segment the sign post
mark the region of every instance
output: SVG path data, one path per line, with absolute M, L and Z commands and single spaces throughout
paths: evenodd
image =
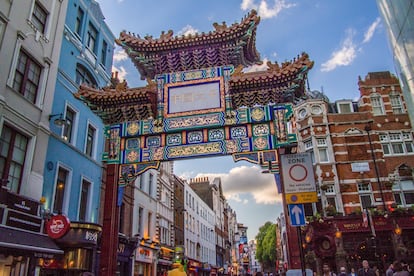
M 285 199 L 288 209 L 290 218 L 291 226 L 296 227 L 297 232 L 300 261 L 302 271 L 302 275 L 305 275 L 304 255 L 302 245 L 302 235 L 300 227 L 306 225 L 304 207 L 303 203 L 308 203 L 317 202 L 317 197 L 313 167 L 312 161 L 310 153 L 300 153 L 298 154 L 286 154 L 280 156 L 282 173 L 282 178 L 284 187 Z

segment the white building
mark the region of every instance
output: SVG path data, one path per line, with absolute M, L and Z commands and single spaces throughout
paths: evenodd
M 215 226 L 215 214 L 211 208 L 207 205 L 186 182 L 184 190 L 185 192 L 185 206 L 184 231 L 185 249 L 187 257 L 194 260 L 214 266 L 216 266 L 216 237 L 214 228 Z
M 39 247 L 46 254 L 64 253 L 55 246 L 51 249 L 46 245 L 47 239 L 42 233 L 41 222 L 38 212 L 44 181 L 43 176 L 49 133 L 49 116 L 54 95 L 57 71 L 68 1 L 30 0 L 24 1 L 0 1 L 0 149 L 0 186 L 0 195 L 8 195 L 12 194 L 17 203 L 22 202 L 24 206 L 18 210 L 20 215 L 8 208 L 3 196 L 0 201 L 3 218 L 15 216 L 13 220 L 9 219 L 3 219 L 0 225 L 0 231 L 6 239 L 0 239 L 2 245 L 0 249 L 0 275 L 8 275 L 15 272 L 21 275 L 31 275 L 38 272 L 39 268 Z M 18 237 L 23 235 L 31 235 L 26 241 Z M 20 253 L 9 249 L 17 247 L 21 248 Z M 31 215 L 31 221 L 26 222 L 27 215 Z M 16 220 L 22 225 L 15 225 Z

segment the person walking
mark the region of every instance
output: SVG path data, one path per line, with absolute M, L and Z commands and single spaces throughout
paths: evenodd
M 394 270 L 393 263 L 391 263 L 388 267 L 385 274 L 387 274 L 384 276 L 393 276 L 394 272 Z
M 410 276 L 410 273 L 406 270 L 403 269 L 403 266 L 401 262 L 397 260 L 393 262 L 394 271 L 395 271 L 393 275 L 396 276 Z
M 346 269 L 346 268 L 342 266 L 341 268 L 340 266 L 340 270 L 338 276 L 347 276 Z
M 376 276 L 376 274 L 374 270 L 370 268 L 369 263 L 367 260 L 363 260 L 362 263 L 362 268 L 359 269 L 357 275 L 360 276 Z
M 322 274 L 323 272 L 322 276 L 335 276 L 337 275 L 333 272 L 332 272 L 328 263 L 324 263 L 322 267 Z

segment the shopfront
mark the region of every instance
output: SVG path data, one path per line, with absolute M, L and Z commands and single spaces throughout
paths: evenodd
M 101 226 L 93 223 L 77 222 L 69 222 L 63 215 L 51 216 L 47 224 L 47 231 L 50 236 L 55 238 L 55 241 L 64 252 L 63 256 L 59 261 L 51 263 L 42 263 L 42 271 L 44 275 L 58 275 L 63 271 L 65 271 L 65 275 L 78 275 L 81 273 L 95 273 L 99 265 L 97 261 L 99 257 L 97 253 L 98 243 L 102 230 Z M 65 226 L 67 222 L 69 226 Z
M 141 243 L 137 248 L 135 254 L 134 272 L 134 276 L 152 276 L 154 275 L 154 271 L 156 268 L 156 258 L 157 252 L 158 250 L 150 245 L 143 242 L 141 242 Z
M 42 264 L 46 262 L 52 262 L 59 259 L 64 253 L 54 241 L 49 237 L 42 233 L 43 226 L 43 222 L 40 216 L 40 203 L 29 198 L 14 193 L 9 191 L 3 187 L 0 187 L 0 225 L 0 275 L 34 275 L 39 273 Z
M 168 272 L 171 268 L 172 263 L 174 254 L 174 250 L 171 249 L 166 247 L 161 247 L 158 255 L 157 268 L 157 276 L 166 276 Z
M 138 238 L 136 237 L 128 237 L 123 234 L 119 234 L 118 240 L 117 261 L 117 272 L 121 275 L 131 275 L 132 273 L 133 266 L 134 262 L 134 253 L 137 247 L 138 243 Z

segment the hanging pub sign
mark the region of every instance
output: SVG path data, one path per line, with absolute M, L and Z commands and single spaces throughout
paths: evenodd
M 60 214 L 61 215 L 56 215 L 51 217 L 51 218 L 46 224 L 47 232 L 48 236 L 52 238 L 53 239 L 58 239 L 62 237 L 69 231 L 70 227 L 70 222 L 68 218 L 64 215 Z

